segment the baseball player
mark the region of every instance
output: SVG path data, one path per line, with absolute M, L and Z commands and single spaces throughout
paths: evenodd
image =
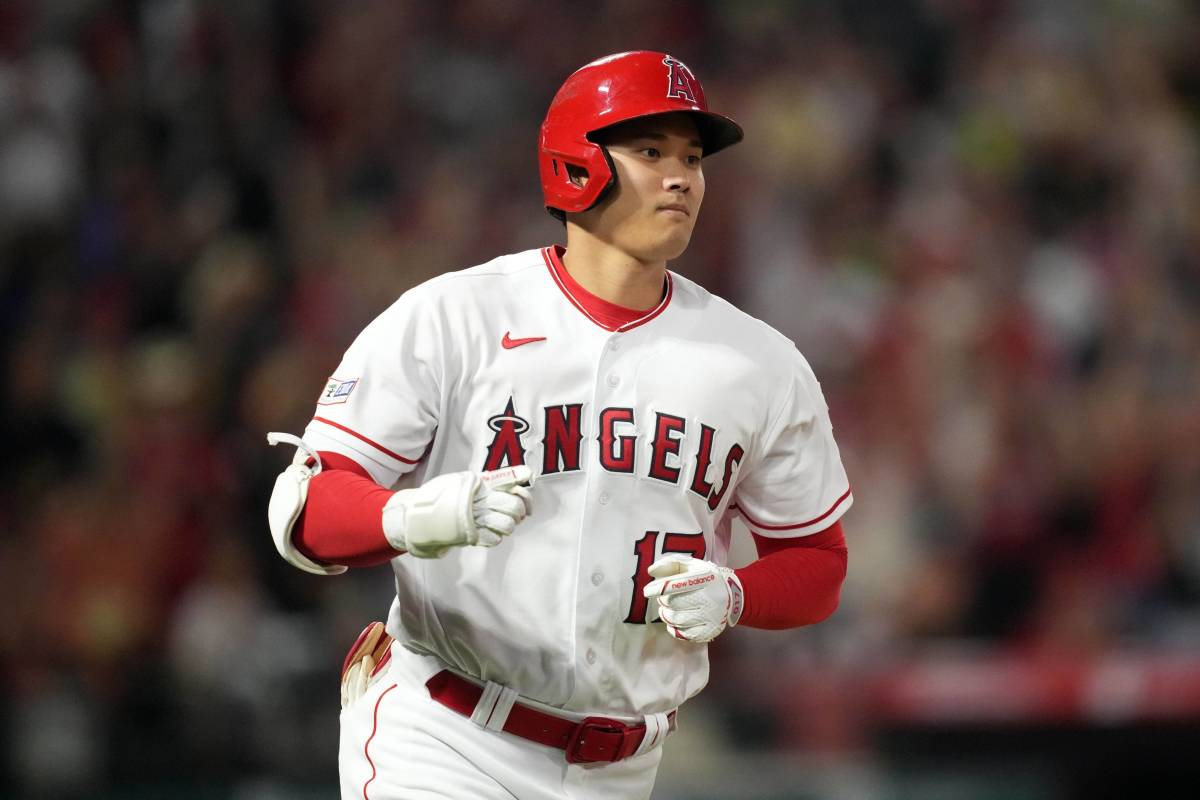
M 665 742 L 685 720 L 676 710 L 707 683 L 707 644 L 732 625 L 785 629 L 819 622 L 834 611 L 847 566 L 840 520 L 853 501 L 819 383 L 791 341 L 666 267 L 689 243 L 705 192 L 703 159 L 743 139 L 738 124 L 709 110 L 701 84 L 685 63 L 664 53 L 639 51 L 606 56 L 575 71 L 555 95 L 541 129 L 538 159 L 546 206 L 566 227 L 566 243 L 510 255 L 429 281 L 407 292 L 361 332 L 325 385 L 304 436 L 269 435 L 297 446 L 295 461 L 278 477 L 268 512 L 275 545 L 288 562 L 317 575 L 391 562 L 397 593 L 386 624 L 372 623 L 354 644 L 343 665 L 340 778 L 344 798 L 636 798 L 649 796 Z M 727 568 L 731 520 L 737 514 L 753 532 L 760 559 L 740 570 Z

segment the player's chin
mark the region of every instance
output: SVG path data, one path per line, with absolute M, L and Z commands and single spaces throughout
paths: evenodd
M 682 255 L 689 245 L 692 234 L 692 226 L 687 226 L 672 225 L 658 231 L 652 247 L 656 260 L 670 261 Z

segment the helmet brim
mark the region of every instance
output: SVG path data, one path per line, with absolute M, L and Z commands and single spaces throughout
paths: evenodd
M 619 121 L 587 133 L 587 139 L 594 142 L 599 142 L 604 132 L 633 121 L 671 114 L 688 114 L 695 120 L 702 144 L 704 157 L 709 156 L 741 141 L 744 137 L 744 131 L 738 124 L 728 117 L 713 112 L 694 110 L 668 110 L 639 116 Z
M 741 126 L 728 117 L 712 112 L 690 112 L 696 117 L 697 125 L 704 147 L 704 155 L 708 156 L 719 151 L 742 141 L 744 137 L 744 132 Z

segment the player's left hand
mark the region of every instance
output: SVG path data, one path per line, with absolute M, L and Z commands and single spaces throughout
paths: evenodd
M 740 581 L 733 570 L 708 561 L 680 554 L 666 554 L 657 559 L 649 568 L 648 573 L 655 579 L 646 585 L 643 592 L 646 597 L 657 603 L 659 615 L 672 635 L 684 640 L 700 643 L 710 642 L 728 627 L 735 626 L 743 610 L 743 591 Z

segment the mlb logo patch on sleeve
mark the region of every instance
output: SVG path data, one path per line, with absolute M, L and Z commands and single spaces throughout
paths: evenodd
M 358 383 L 359 379 L 342 380 L 335 377 L 330 377 L 318 401 L 318 405 L 328 405 L 345 403 Z

